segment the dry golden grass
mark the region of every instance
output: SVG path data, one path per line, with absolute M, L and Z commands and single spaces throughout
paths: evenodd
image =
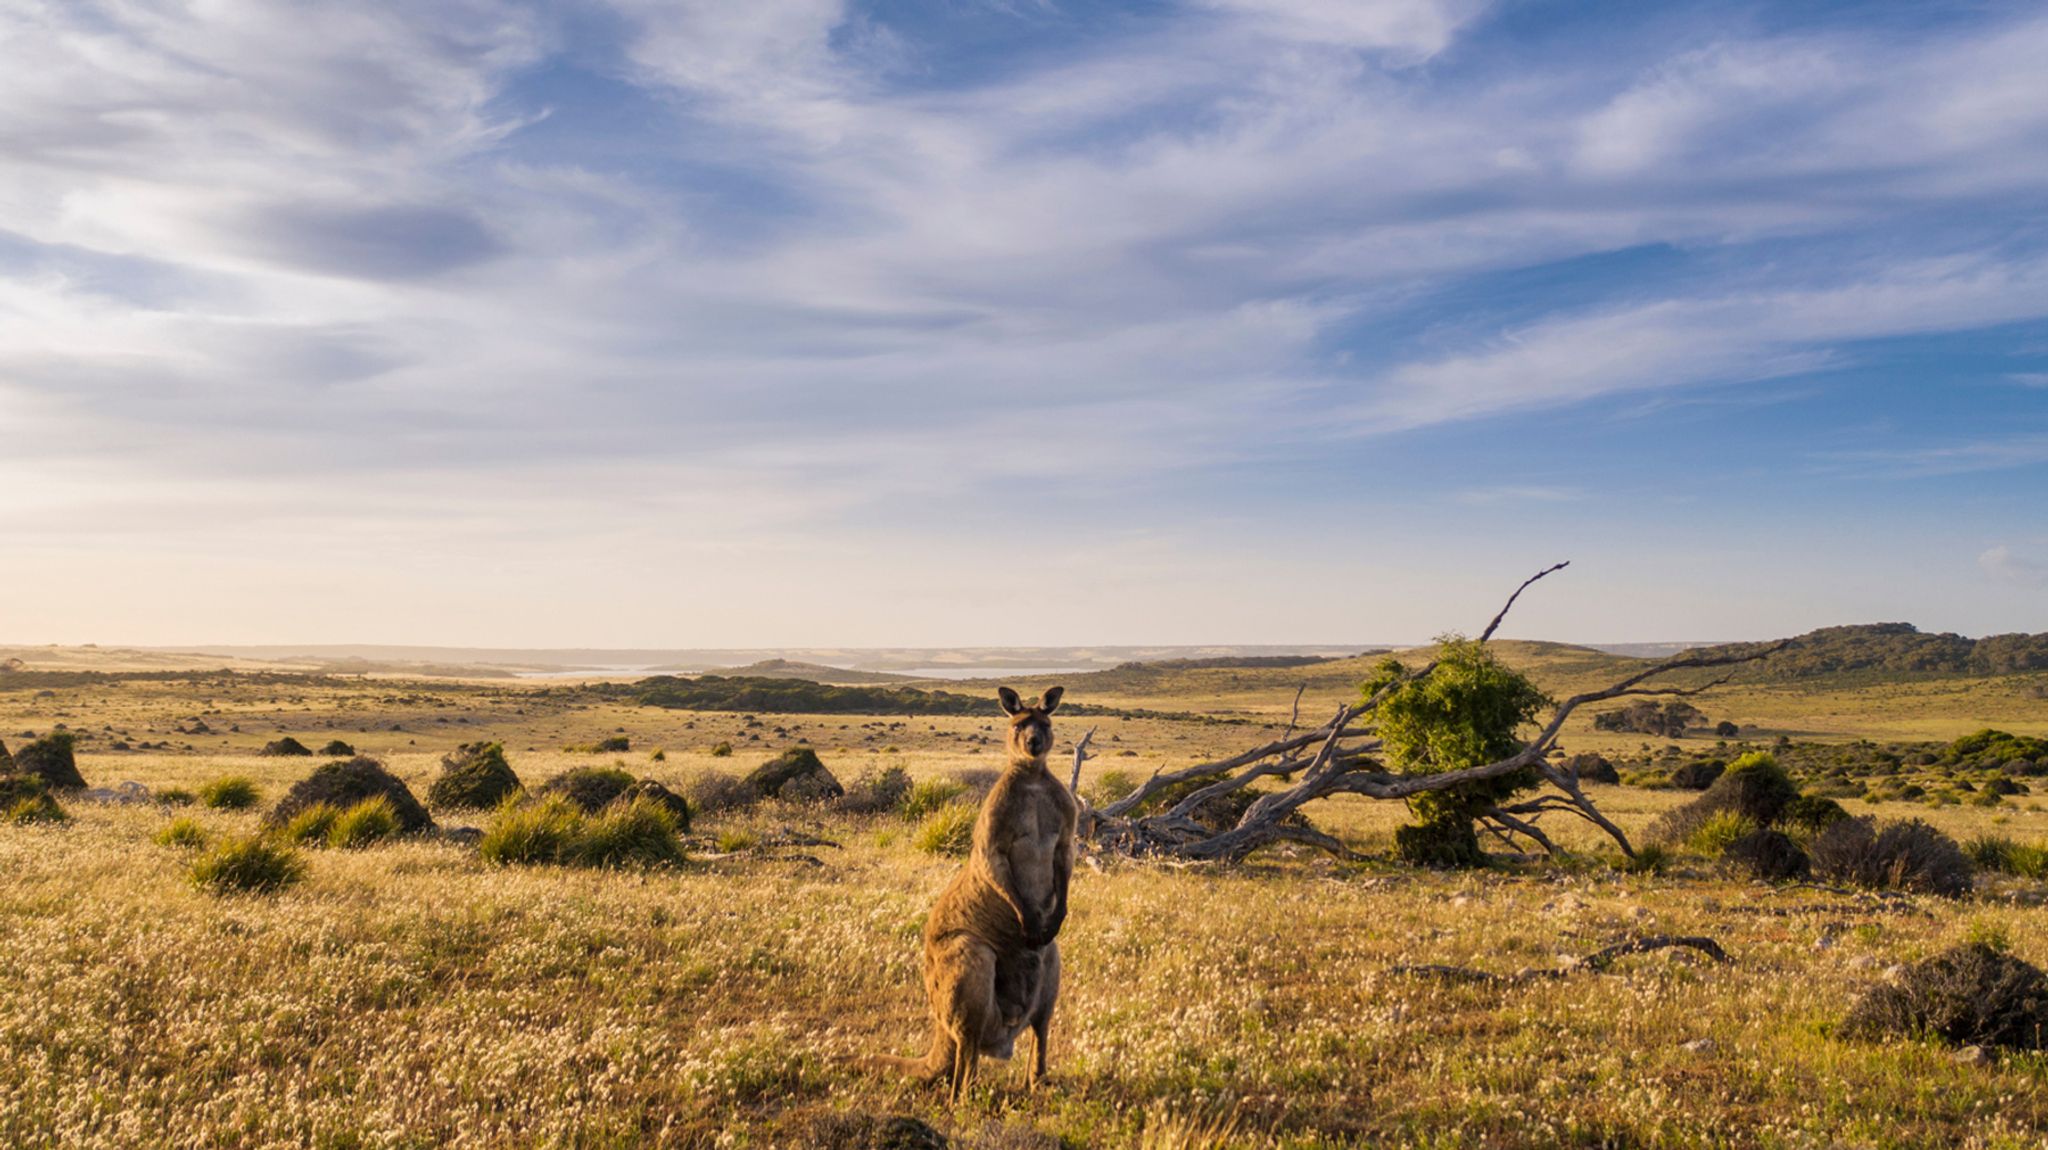
M 307 878 L 275 896 L 217 897 L 185 881 L 190 851 L 153 842 L 173 811 L 74 803 L 69 824 L 0 830 L 0 1146 L 807 1146 L 820 1113 L 914 1114 L 968 1146 L 1696 1146 L 2041 1146 L 2048 1122 L 2043 1059 L 2027 1055 L 1966 1067 L 1929 1044 L 1844 1044 L 1827 1033 L 1863 985 L 1975 932 L 2003 932 L 2023 958 L 2048 965 L 2048 917 L 2038 885 L 2005 881 L 1971 901 L 1917 900 L 1905 913 L 1841 894 L 1739 885 L 1684 859 L 1665 876 L 1630 876 L 1593 855 L 1598 840 L 1573 830 L 1582 863 L 1454 876 L 1275 852 L 1237 870 L 1111 862 L 1076 874 L 1050 1093 L 1027 1092 L 1022 1066 L 993 1065 L 968 1105 L 949 1110 L 936 1093 L 847 1065 L 860 1052 L 914 1053 L 924 1040 L 916 932 L 954 862 L 917 851 L 909 822 L 773 807 L 701 820 L 696 850 L 750 838 L 761 847 L 654 873 L 491 866 L 449 841 L 306 852 Z M 892 763 L 920 778 L 998 763 L 966 742 L 994 719 L 907 720 L 877 736 L 866 718 L 687 715 L 581 703 L 559 696 L 370 684 L 315 687 L 130 683 L 0 695 L 5 730 L 114 727 L 153 741 L 195 716 L 225 733 L 192 738 L 193 753 L 87 753 L 80 766 L 95 785 L 132 778 L 156 789 L 246 773 L 271 801 L 321 760 L 253 756 L 277 732 L 317 745 L 335 734 L 386 760 L 420 794 L 455 742 L 500 737 L 529 785 L 573 765 L 614 759 L 679 788 L 703 769 L 746 770 L 799 736 L 813 740 L 842 779 Z M 1537 986 L 1457 986 L 1389 973 L 1399 963 L 1453 963 L 1512 973 L 1642 932 L 1712 934 L 1737 958 L 1726 968 L 1658 954 Z M 1256 727 L 1102 719 L 1089 775 L 1170 767 L 1257 741 Z M 1990 828 L 2029 841 L 2048 838 L 2048 815 L 2021 808 L 1876 808 L 1927 817 L 1962 837 Z M 1366 851 L 1382 848 L 1402 811 L 1362 800 L 1337 800 L 1317 816 Z M 1600 787 L 1603 806 L 1634 831 L 1686 795 Z M 254 833 L 259 813 L 184 809 L 214 836 Z M 622 757 L 562 753 L 623 725 L 636 748 Z M 772 847 L 786 828 L 841 847 Z M 710 746 L 736 738 L 733 758 L 711 758 Z

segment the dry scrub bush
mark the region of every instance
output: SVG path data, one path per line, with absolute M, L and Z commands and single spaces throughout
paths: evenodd
M 578 767 L 552 778 L 540 787 L 542 795 L 559 795 L 573 803 L 585 813 L 594 813 L 606 807 L 635 783 L 632 773 L 618 766 L 606 767 Z
M 727 772 L 714 770 L 698 775 L 686 788 L 689 800 L 696 810 L 702 812 L 715 812 L 741 810 L 752 806 L 760 800 L 759 794 L 739 778 Z
M 834 802 L 835 810 L 855 815 L 875 815 L 899 811 L 914 788 L 909 776 L 901 767 L 892 766 L 878 771 L 869 769 L 847 785 L 846 793 Z
M 2038 968 L 1982 942 L 1970 942 L 1912 966 L 1895 985 L 1876 985 L 1856 1003 L 1840 1028 L 1845 1037 L 1870 1038 L 1931 1036 L 1953 1044 L 1971 1044 L 2033 1050 L 2048 1048 L 2048 980 Z
M 1869 816 L 1837 822 L 1813 841 L 1810 851 L 1815 874 L 1828 880 L 1875 888 L 1896 888 L 1957 898 L 1972 889 L 1972 863 L 1952 838 L 1920 820 L 1893 822 L 1880 826 Z
M 266 824 L 273 827 L 284 825 L 306 808 L 323 803 L 343 811 L 380 796 L 389 803 L 403 833 L 418 833 L 434 826 L 431 817 L 403 781 L 388 771 L 377 760 L 367 757 L 358 757 L 350 760 L 325 764 L 293 786 L 266 817 Z

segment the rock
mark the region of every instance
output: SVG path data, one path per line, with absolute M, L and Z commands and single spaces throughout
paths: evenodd
M 127 805 L 147 804 L 155 801 L 150 791 L 139 782 L 125 781 L 112 788 L 93 788 L 78 793 L 75 797 L 80 800 L 104 804 Z
M 844 788 L 825 766 L 811 747 L 797 747 L 789 750 L 759 767 L 745 778 L 744 784 L 760 796 L 803 802 L 816 802 L 839 797 L 844 794 Z
M 344 810 L 366 800 L 382 796 L 390 802 L 403 833 L 412 834 L 432 828 L 433 820 L 404 782 L 390 773 L 376 760 L 366 757 L 325 764 L 290 789 L 265 818 L 266 825 L 281 826 L 305 809 L 323 803 Z
M 1710 1038 L 1700 1038 L 1681 1043 L 1681 1049 L 1694 1054 L 1710 1053 L 1716 1049 L 1716 1042 Z
M 1991 1057 L 1984 1047 L 1977 1045 L 1969 1045 L 1953 1052 L 1949 1056 L 1951 1061 L 1963 1065 L 1978 1066 L 1985 1065 L 1991 1062 Z

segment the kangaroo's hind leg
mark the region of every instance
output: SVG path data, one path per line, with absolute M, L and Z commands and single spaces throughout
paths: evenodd
M 985 1036 L 998 1021 L 994 990 L 996 962 L 992 949 L 969 936 L 957 936 L 942 955 L 944 999 L 941 1005 L 944 1025 L 953 1044 L 951 1096 L 956 1103 L 963 1098 L 975 1072 Z

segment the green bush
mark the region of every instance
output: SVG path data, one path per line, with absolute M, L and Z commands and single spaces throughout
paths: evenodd
M 1757 830 L 1759 826 L 1751 819 L 1737 810 L 1720 810 L 1709 815 L 1702 824 L 1687 837 L 1686 844 L 1690 849 L 1710 857 L 1718 857 L 1733 843 Z
M 902 797 L 901 810 L 904 817 L 914 821 L 924 819 L 959 799 L 968 789 L 963 783 L 949 778 L 933 778 L 915 782 Z
M 964 803 L 953 803 L 941 807 L 930 815 L 919 827 L 913 839 L 916 848 L 927 853 L 953 855 L 964 855 L 970 850 L 975 823 L 979 812 L 977 807 Z
M 1818 834 L 1836 823 L 1852 816 L 1834 799 L 1808 793 L 1799 797 L 1787 805 L 1782 816 L 1782 823 L 1811 834 Z
M 242 810 L 254 807 L 260 801 L 260 792 L 254 781 L 244 776 L 227 776 L 207 783 L 200 787 L 198 794 L 201 803 L 206 807 L 223 810 Z
M 159 830 L 152 838 L 161 846 L 185 848 L 195 848 L 204 846 L 208 836 L 202 826 L 194 819 L 181 816 Z
M 226 839 L 197 857 L 190 866 L 189 877 L 196 886 L 215 894 L 273 892 L 298 882 L 304 875 L 305 863 L 294 850 L 259 837 Z
M 1125 798 L 1137 790 L 1140 784 L 1134 775 L 1120 769 L 1110 769 L 1099 775 L 1090 791 L 1090 801 L 1097 806 L 1105 806 Z
M 399 834 L 401 826 L 395 809 L 388 799 L 378 796 L 360 802 L 341 812 L 333 821 L 327 840 L 330 846 L 340 849 L 359 849 Z
M 335 822 L 341 813 L 339 809 L 329 803 L 317 803 L 301 810 L 290 818 L 278 832 L 283 841 L 296 844 L 321 846 L 326 844 Z

